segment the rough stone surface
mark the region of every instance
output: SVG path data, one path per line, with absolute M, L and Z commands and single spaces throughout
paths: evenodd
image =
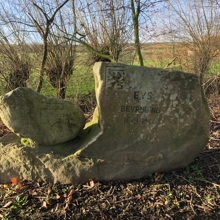
M 183 167 L 189 164 L 207 144 L 209 135 L 209 110 L 200 85 L 199 78 L 192 74 L 180 72 L 172 72 L 167 70 L 108 63 L 95 63 L 94 70 L 97 104 L 93 121 L 86 125 L 80 137 L 69 142 L 58 145 L 43 147 L 31 147 L 14 144 L 0 145 L 0 182 L 9 181 L 12 176 L 24 179 L 40 179 L 46 181 L 66 183 L 82 183 L 91 178 L 95 180 L 129 180 L 144 177 L 153 172 L 167 171 Z
M 4 146 L 0 143 L 0 183 L 8 183 L 13 176 L 21 180 L 33 180 L 51 182 L 60 182 L 64 184 L 67 183 L 76 183 L 85 182 L 91 177 L 90 173 L 92 169 L 93 165 L 93 161 L 90 159 L 79 160 L 78 158 L 73 156 L 69 157 L 69 155 L 72 155 L 78 145 L 76 140 L 72 140 L 72 141 L 57 145 L 49 146 L 40 146 L 36 147 L 22 146 L 21 144 L 17 144 L 11 143 Z
M 0 116 L 5 125 L 11 130 L 19 136 L 31 139 L 38 144 L 43 145 L 51 145 L 60 143 L 65 142 L 74 138 L 78 135 L 79 131 L 82 130 L 85 124 L 85 118 L 80 108 L 71 101 L 62 100 L 55 98 L 49 98 L 42 95 L 36 92 L 29 88 L 20 87 L 0 97 Z
M 209 135 L 209 118 L 210 116 L 207 104 L 203 94 L 199 79 L 196 75 L 192 74 L 161 69 L 132 66 L 128 66 L 120 64 L 102 63 L 96 63 L 94 67 L 95 80 L 96 80 L 97 115 L 93 125 L 88 128 L 88 134 L 78 150 L 75 154 L 83 158 L 92 158 L 100 162 L 97 167 L 101 179 L 132 179 L 142 177 L 150 173 L 157 171 L 165 171 L 180 168 L 189 164 L 207 144 Z

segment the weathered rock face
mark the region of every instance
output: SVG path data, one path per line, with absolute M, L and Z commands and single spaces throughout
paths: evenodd
M 85 119 L 83 113 L 79 107 L 70 101 L 62 100 L 55 98 L 48 98 L 36 92 L 29 88 L 20 87 L 0 97 L 0 116 L 5 125 L 15 133 L 20 136 L 31 139 L 38 144 L 43 145 L 51 145 L 61 143 L 70 140 L 74 138 L 78 135 L 79 131 L 82 130 L 85 124 Z
M 83 183 L 87 181 L 91 176 L 95 174 L 94 167 L 94 163 L 92 159 L 86 158 L 82 160 L 77 157 L 71 156 L 68 156 L 73 154 L 78 144 L 77 138 L 73 140 L 57 145 L 47 146 L 43 147 L 41 146 L 35 147 L 23 146 L 20 144 L 10 144 L 3 146 L 0 142 L 0 183 L 8 183 L 13 176 L 21 180 L 34 180 L 50 182 L 60 182 L 64 184 L 67 183 Z
M 98 170 L 101 178 L 106 179 L 130 179 L 142 177 L 152 172 L 159 171 L 164 171 L 183 167 L 190 163 L 207 144 L 209 135 L 209 112 L 206 101 L 203 95 L 199 79 L 196 75 L 180 72 L 172 72 L 167 70 L 107 63 L 96 63 L 94 67 L 94 71 L 96 82 L 96 88 L 97 106 L 99 114 L 98 120 L 100 126 L 95 125 L 86 129 L 91 131 L 76 154 L 80 157 L 87 158 L 92 158 L 99 161 Z
M 0 144 L 0 182 L 9 180 L 13 176 L 23 179 L 33 179 L 37 178 L 46 181 L 66 183 L 82 183 L 91 178 L 95 180 L 129 180 L 144 177 L 153 172 L 167 171 L 183 167 L 189 164 L 207 144 L 209 135 L 209 110 L 200 85 L 199 79 L 196 75 L 180 72 L 171 72 L 167 70 L 108 63 L 96 63 L 94 69 L 97 105 L 93 121 L 87 124 L 81 135 L 81 139 L 75 139 L 71 142 L 67 142 L 60 145 L 43 147 L 32 147 L 9 144 L 5 146 Z M 27 118 L 31 118 L 32 111 L 25 113 Z M 37 117 L 32 115 L 33 120 Z

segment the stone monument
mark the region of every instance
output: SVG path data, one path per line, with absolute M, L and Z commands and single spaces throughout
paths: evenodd
M 0 161 L 1 167 L 0 182 L 8 180 L 12 175 L 22 179 L 33 179 L 37 178 L 46 181 L 66 183 L 82 183 L 91 178 L 96 181 L 105 180 L 130 180 L 145 177 L 151 173 L 173 170 L 187 166 L 201 152 L 208 142 L 209 134 L 209 110 L 202 89 L 199 78 L 193 74 L 162 69 L 132 66 L 115 63 L 98 62 L 94 66 L 94 71 L 97 106 L 91 122 L 87 124 L 77 139 L 53 146 L 39 146 L 33 147 L 12 145 L 0 146 Z M 16 161 L 20 164 L 18 169 Z
M 94 67 L 97 103 L 97 109 L 98 113 L 97 121 L 87 129 L 89 134 L 85 139 L 79 150 L 75 153 L 78 157 L 96 159 L 99 163 L 99 171 L 103 177 L 104 174 L 106 179 L 129 179 L 142 177 L 150 173 L 157 171 L 165 171 L 180 168 L 189 164 L 207 144 L 209 135 L 209 111 L 202 90 L 199 79 L 196 75 L 188 73 L 153 68 L 130 66 L 120 64 L 96 63 Z

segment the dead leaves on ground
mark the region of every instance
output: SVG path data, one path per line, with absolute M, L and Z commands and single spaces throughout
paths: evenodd
M 207 147 L 208 150 L 214 150 L 212 149 L 219 150 L 220 150 L 220 98 L 219 98 L 214 101 L 216 102 L 209 101 L 210 117 L 210 139 L 208 144 Z
M 164 173 L 156 173 L 147 178 L 140 180 L 128 182 L 119 181 L 106 183 L 96 182 L 91 179 L 84 185 L 67 185 L 31 182 L 27 181 L 20 181 L 17 179 L 12 179 L 12 183 L 1 187 L 0 190 L 1 195 L 0 200 L 1 204 L 0 215 L 5 217 L 5 213 L 10 213 L 15 204 L 19 211 L 19 205 L 23 210 L 16 213 L 17 217 L 21 213 L 25 213 L 23 216 L 28 214 L 37 219 L 41 217 L 46 219 L 52 216 L 57 219 L 87 219 L 139 219 L 147 215 L 153 217 L 150 219 L 157 219 L 157 217 L 163 217 L 163 219 L 175 219 L 175 216 L 181 219 L 187 219 L 191 216 L 202 216 L 205 212 L 208 217 L 214 217 L 218 214 L 217 210 L 220 204 L 220 197 L 219 195 L 220 189 L 218 181 L 212 183 L 211 169 L 206 177 L 205 167 L 200 167 L 204 164 L 202 160 L 197 159 L 197 164 L 192 165 L 185 169 L 166 174 Z M 219 165 L 216 157 L 215 165 L 213 162 L 212 168 Z M 205 157 L 203 161 L 208 161 Z M 17 187 L 20 183 L 22 187 Z M 215 167 L 215 171 L 219 167 Z

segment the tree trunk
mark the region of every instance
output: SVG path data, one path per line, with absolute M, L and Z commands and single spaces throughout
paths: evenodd
M 39 79 L 39 83 L 38 83 L 36 91 L 37 91 L 39 94 L 41 90 L 43 85 L 44 75 L 44 71 L 46 63 L 48 51 L 48 47 L 47 36 L 46 37 L 44 40 L 43 56 L 41 63 L 41 66 Z
M 134 36 L 135 46 L 136 54 L 137 54 L 140 66 L 144 66 L 144 65 L 141 49 L 140 45 L 139 32 L 139 22 L 140 6 L 140 0 L 138 0 L 136 1 L 137 7 L 135 10 L 134 1 L 132 0 L 130 0 L 131 7 L 132 13 L 132 18 L 134 30 Z
M 140 43 L 139 36 L 138 18 L 133 18 L 134 32 L 134 33 L 135 49 L 137 54 L 140 66 L 144 66 L 143 58 L 142 55 Z

